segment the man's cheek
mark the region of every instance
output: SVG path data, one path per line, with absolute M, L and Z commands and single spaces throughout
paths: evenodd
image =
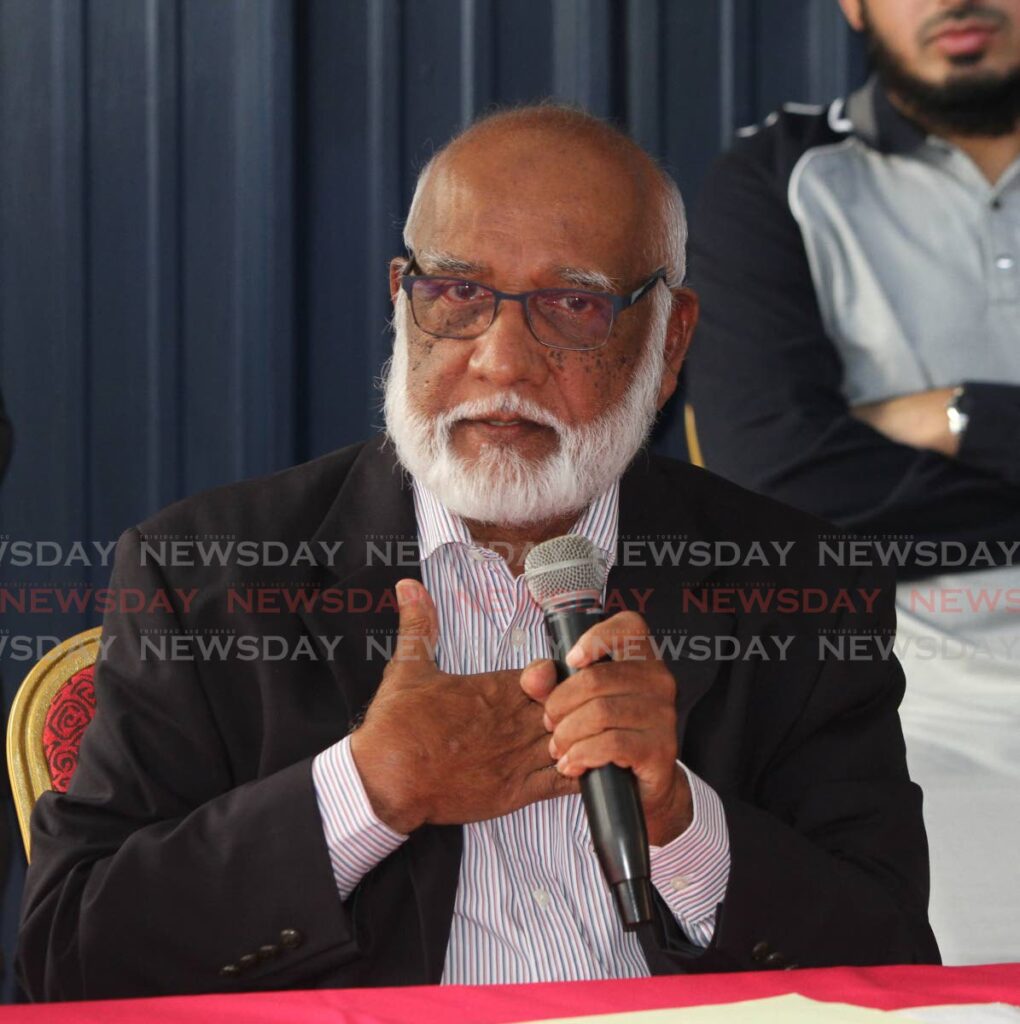
M 432 361 L 434 355 L 435 339 L 423 336 L 409 345 L 408 353 L 409 359 L 409 373 L 421 375 L 427 373 L 429 365 Z

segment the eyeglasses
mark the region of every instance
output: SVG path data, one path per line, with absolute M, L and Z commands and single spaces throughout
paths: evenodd
M 414 321 L 420 330 L 433 337 L 458 340 L 476 339 L 492 325 L 502 301 L 516 301 L 522 304 L 530 331 L 537 341 L 550 348 L 583 351 L 595 349 L 607 343 L 617 316 L 645 296 L 659 280 L 666 280 L 666 269 L 661 267 L 634 291 L 626 295 L 566 288 L 541 289 L 519 293 L 506 293 L 471 280 L 452 277 L 404 273 L 400 283 L 409 298 Z M 413 254 L 406 267 L 416 266 Z

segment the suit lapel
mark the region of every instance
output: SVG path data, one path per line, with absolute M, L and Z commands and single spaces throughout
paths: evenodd
M 667 475 L 649 455 L 641 452 L 621 479 L 617 560 L 609 575 L 609 589 L 628 598 L 633 595 L 644 602 L 644 615 L 661 656 L 677 681 L 678 738 L 682 757 L 684 733 L 692 710 L 713 684 L 719 671 L 715 659 L 693 657 L 688 630 L 693 623 L 684 620 L 684 592 L 704 579 L 713 569 L 712 564 L 696 565 L 690 557 L 678 557 L 674 566 L 664 544 L 671 543 L 675 552 L 680 544 L 703 540 L 706 535 L 695 514 L 691 494 L 697 491 L 698 475 L 692 469 L 686 493 L 678 493 L 675 476 Z M 730 615 L 715 616 L 711 626 L 716 634 L 727 631 L 733 621 Z
M 379 436 L 363 445 L 333 504 L 313 537 L 312 552 L 329 550 L 328 545 L 344 541 L 336 558 L 329 564 L 319 564 L 319 579 L 323 589 L 338 588 L 351 611 L 343 616 L 344 638 L 329 666 L 347 702 L 351 724 L 358 719 L 375 694 L 392 649 L 399 622 L 393 587 L 401 578 L 421 579 L 417 545 L 417 531 L 411 487 L 384 438 Z M 426 826 L 415 831 L 395 856 L 406 863 L 414 893 L 422 946 L 422 967 L 426 981 L 438 984 L 443 971 L 462 854 L 462 830 L 460 826 Z M 335 632 L 335 624 L 320 600 L 313 609 L 300 611 L 306 629 L 313 636 Z
M 644 596 L 644 615 L 652 637 L 658 640 L 660 655 L 676 680 L 677 739 L 680 759 L 684 759 L 684 738 L 694 708 L 715 684 L 720 668 L 715 659 L 692 657 L 689 642 L 692 634 L 706 624 L 685 613 L 684 592 L 694 588 L 714 570 L 713 564 L 696 565 L 690 557 L 664 558 L 664 542 L 669 541 L 675 546 L 706 539 L 707 531 L 699 521 L 693 496 L 699 493 L 700 473 L 686 466 L 687 473 L 668 473 L 642 452 L 621 479 L 618 556 L 609 578 L 609 586 L 626 595 L 633 594 Z M 656 898 L 657 918 L 653 924 L 639 929 L 638 938 L 652 974 L 676 973 L 676 958 L 663 954 L 668 933 L 671 948 L 695 957 L 700 950 L 690 944 L 661 898 Z M 706 631 L 719 636 L 733 627 L 733 616 L 716 614 Z M 658 543 L 658 556 L 650 542 Z
M 391 652 L 398 624 L 394 587 L 399 578 L 422 579 L 417 554 L 417 532 L 411 490 L 390 449 L 379 436 L 364 444 L 334 501 L 312 539 L 311 549 L 320 556 L 317 581 L 322 590 L 335 590 L 347 613 L 342 615 L 343 640 L 328 663 L 348 705 L 349 719 L 353 724 L 373 697 Z M 326 602 L 318 600 L 313 608 L 299 611 L 305 627 L 312 637 L 335 634 L 338 614 L 326 610 Z M 321 554 L 339 541 L 343 543 L 335 558 L 325 562 Z

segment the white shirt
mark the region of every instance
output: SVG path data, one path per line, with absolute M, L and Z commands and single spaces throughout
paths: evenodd
M 505 816 L 464 826 L 462 859 L 442 983 L 501 983 L 648 976 L 648 967 L 636 936 L 623 930 L 592 845 L 581 797 L 574 795 L 533 803 Z M 514 577 L 501 554 L 475 545 L 465 525 L 416 480 L 413 486 L 423 582 L 437 606 L 440 634 L 436 660 L 443 671 L 460 674 L 518 668 L 549 653 L 542 612 L 529 593 L 523 576 Z M 682 765 L 692 787 L 694 818 L 686 831 L 664 847 L 651 847 L 652 883 L 692 942 L 707 947 L 714 932 L 717 908 L 725 896 L 730 864 L 728 832 L 720 799 L 708 785 Z M 327 844 L 340 898 L 346 900 L 363 877 L 407 839 L 376 818 L 355 766 L 348 736 L 313 759 L 313 777 Z M 615 558 L 618 521 L 618 483 L 590 504 L 571 531 L 591 539 L 611 565 Z

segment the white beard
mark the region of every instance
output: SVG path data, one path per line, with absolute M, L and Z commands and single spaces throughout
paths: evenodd
M 648 297 L 655 303 L 648 340 L 623 399 L 590 423 L 576 428 L 563 423 L 552 413 L 511 391 L 498 392 L 484 399 L 464 402 L 431 418 L 414 407 L 408 389 L 408 311 L 406 295 L 399 295 L 394 314 L 394 352 L 383 371 L 385 426 L 402 466 L 422 483 L 449 511 L 473 521 L 504 526 L 523 526 L 580 511 L 617 479 L 646 441 L 656 416 L 670 306 L 665 288 Z M 555 429 L 559 441 L 555 451 L 539 461 L 528 460 L 509 446 L 486 445 L 474 461 L 463 460 L 450 446 L 450 429 L 458 420 L 498 417 L 517 416 Z M 469 344 L 452 340 L 436 344 Z

